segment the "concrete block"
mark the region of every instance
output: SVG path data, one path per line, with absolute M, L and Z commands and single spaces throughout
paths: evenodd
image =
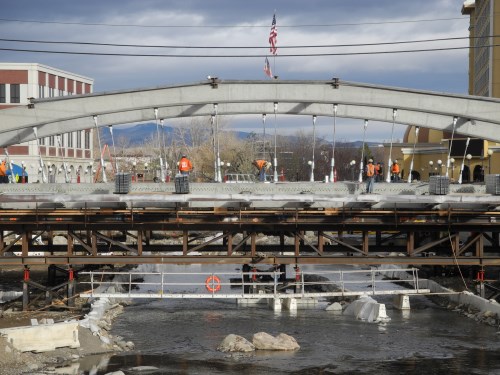
M 29 351 L 40 352 L 51 351 L 61 347 L 65 347 L 76 348 L 80 347 L 78 335 L 78 321 L 65 322 L 46 325 L 42 325 L 19 327 L 0 329 L 0 335 L 6 339 L 16 350 L 23 352 Z
M 290 311 L 297 311 L 297 299 L 295 298 L 284 298 L 283 301 L 284 308 Z
M 397 309 L 402 310 L 410 310 L 410 305 L 409 296 L 407 295 L 396 295 L 394 299 L 394 305 Z
M 281 311 L 282 307 L 282 304 L 280 299 L 278 298 L 272 298 L 274 299 L 269 299 L 269 304 L 273 311 L 277 312 Z

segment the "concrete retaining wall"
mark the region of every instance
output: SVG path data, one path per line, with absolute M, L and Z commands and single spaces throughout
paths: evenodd
M 40 352 L 51 351 L 61 347 L 65 347 L 76 348 L 80 347 L 78 335 L 78 321 L 66 322 L 20 327 L 8 328 L 0 330 L 0 335 L 5 338 L 16 350 L 23 352 L 31 351 Z

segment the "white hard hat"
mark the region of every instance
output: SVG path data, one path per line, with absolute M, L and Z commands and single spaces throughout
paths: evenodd
M 368 162 L 371 163 L 373 162 L 373 159 L 369 159 Z

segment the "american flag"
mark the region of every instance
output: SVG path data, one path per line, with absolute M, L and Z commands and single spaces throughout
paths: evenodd
M 267 57 L 265 59 L 264 71 L 267 76 L 271 78 L 273 78 L 273 77 L 269 61 Z
M 273 18 L 270 32 L 269 41 L 270 47 L 270 51 L 274 56 L 277 52 L 277 45 L 276 47 L 277 41 L 277 36 L 276 17 L 274 13 Z

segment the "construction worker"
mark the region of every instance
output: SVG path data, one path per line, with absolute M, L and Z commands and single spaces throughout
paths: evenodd
M 366 174 L 367 178 L 366 183 L 366 193 L 369 193 L 367 194 L 373 193 L 373 189 L 375 177 L 375 167 L 372 159 L 369 159 L 366 168 Z
M 267 170 L 273 165 L 271 163 L 265 160 L 259 159 L 261 160 L 255 160 L 251 163 L 259 170 L 259 181 L 264 182 L 266 181 L 266 174 Z
M 188 176 L 190 172 L 193 168 L 191 161 L 188 159 L 186 155 L 182 155 L 182 156 L 179 162 L 178 163 L 178 169 L 180 174 L 183 175 Z
M 396 159 L 394 161 L 391 167 L 391 178 L 392 182 L 399 182 L 400 180 L 400 167 Z
M 382 166 L 380 162 L 377 162 L 375 166 L 375 182 L 377 182 L 382 181 L 383 177 L 383 170 Z
M 7 174 L 7 167 L 6 162 L 4 159 L 0 164 L 0 183 L 7 183 L 9 182 Z

